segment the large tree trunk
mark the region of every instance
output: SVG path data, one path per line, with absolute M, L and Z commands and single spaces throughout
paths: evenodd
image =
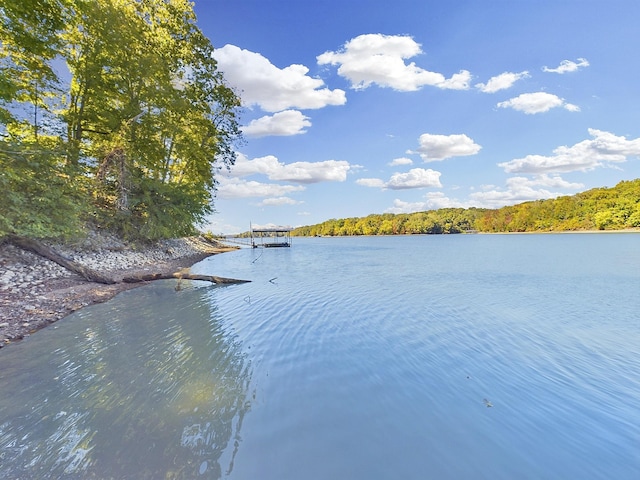
M 136 283 L 140 282 L 164 279 L 173 279 L 198 280 L 211 282 L 217 284 L 232 284 L 247 283 L 251 281 L 247 280 L 243 280 L 207 275 L 191 274 L 184 272 L 178 272 L 174 273 L 163 273 L 147 274 L 131 277 L 126 277 L 121 280 L 125 283 Z
M 109 277 L 104 276 L 92 269 L 84 266 L 61 255 L 49 247 L 36 240 L 14 235 L 8 237 L 9 242 L 19 247 L 37 254 L 46 258 L 81 276 L 89 281 L 104 284 L 114 284 L 118 282 Z

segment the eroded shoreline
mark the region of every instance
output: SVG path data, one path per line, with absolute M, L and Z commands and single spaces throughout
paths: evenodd
M 145 283 L 120 283 L 123 277 L 153 273 L 173 273 L 189 267 L 209 256 L 236 249 L 219 243 L 212 243 L 198 237 L 166 240 L 144 248 L 128 246 L 112 238 L 94 238 L 84 245 L 71 247 L 62 245 L 52 245 L 64 256 L 111 277 L 119 283 L 107 285 L 90 282 L 51 261 L 8 243 L 0 244 L 0 348 L 20 340 L 86 306 L 106 301 L 123 291 L 138 287 Z

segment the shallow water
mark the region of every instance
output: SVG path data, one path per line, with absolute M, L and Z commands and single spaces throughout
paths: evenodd
M 194 267 L 194 272 L 249 279 L 253 283 L 221 287 L 195 282 L 164 281 L 121 294 L 110 302 L 82 310 L 22 342 L 0 350 L 0 478 L 66 478 L 395 479 L 399 478 L 478 479 L 640 479 L 640 234 L 565 235 L 479 235 L 295 239 L 292 248 L 243 250 L 211 257 Z

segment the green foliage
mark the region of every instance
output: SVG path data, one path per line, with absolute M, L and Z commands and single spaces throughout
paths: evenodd
M 209 230 L 205 232 L 200 232 L 200 236 L 209 242 L 214 244 L 219 240 L 224 240 L 224 236 L 215 234 Z
M 70 238 L 79 234 L 82 226 L 81 221 L 88 209 L 86 197 L 85 183 L 64 165 L 64 158 L 60 149 L 52 141 L 36 144 L 3 142 L 0 148 L 0 218 L 0 238 L 8 234 L 40 238 L 45 237 L 61 237 Z
M 64 231 L 37 217 L 37 209 L 30 211 L 36 201 L 74 216 L 75 221 L 92 219 L 136 241 L 191 234 L 212 208 L 211 203 L 216 184 L 215 172 L 235 163 L 234 143 L 242 138 L 236 117 L 240 102 L 217 69 L 211 43 L 196 26 L 192 3 L 181 0 L 6 0 L 0 8 L 3 17 L 0 27 L 0 136 L 0 147 L 6 152 L 21 152 L 16 158 L 6 155 L 2 180 L 10 195 L 12 214 L 3 214 L 3 230 L 32 231 L 33 236 L 54 236 Z M 53 202 L 53 192 L 41 191 L 37 183 L 57 185 L 65 177 L 71 185 L 82 185 L 80 202 L 73 201 L 76 210 L 64 205 L 76 195 Z M 72 78 L 69 84 L 60 86 L 51 66 L 53 59 L 65 61 Z M 29 182 L 29 193 L 40 197 L 29 203 L 20 196 Z
M 614 189 L 598 188 L 572 196 L 565 196 L 554 199 L 533 201 L 493 210 L 473 208 L 466 209 L 452 208 L 406 214 L 376 214 L 360 218 L 332 219 L 317 225 L 299 227 L 291 233 L 296 236 L 384 235 L 405 234 L 432 234 L 461 233 L 470 231 L 491 232 L 537 232 L 591 230 L 617 230 L 640 227 L 640 179 L 630 181 L 621 181 Z
M 332 219 L 317 225 L 301 227 L 294 229 L 291 235 L 300 236 L 333 236 L 366 235 L 422 234 L 462 233 L 473 229 L 476 221 L 486 210 L 473 208 L 469 209 L 455 208 L 448 208 L 439 210 L 409 214 L 373 214 L 363 218 Z
M 112 206 L 98 210 L 97 222 L 118 233 L 124 238 L 130 240 L 154 240 L 171 237 L 193 235 L 197 233 L 194 226 L 202 222 L 205 215 L 211 212 L 210 198 L 205 191 L 195 188 L 188 184 L 169 184 L 144 177 L 140 173 L 132 183 L 132 187 L 129 193 L 129 207 L 125 210 Z M 111 201 L 115 202 L 117 196 L 111 195 Z M 104 196 L 102 201 L 108 201 L 108 197 Z

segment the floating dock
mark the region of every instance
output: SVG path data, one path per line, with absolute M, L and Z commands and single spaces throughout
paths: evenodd
M 279 247 L 291 247 L 291 235 L 292 227 L 274 227 L 272 228 L 251 228 L 251 246 L 254 248 L 262 247 L 266 248 Z

